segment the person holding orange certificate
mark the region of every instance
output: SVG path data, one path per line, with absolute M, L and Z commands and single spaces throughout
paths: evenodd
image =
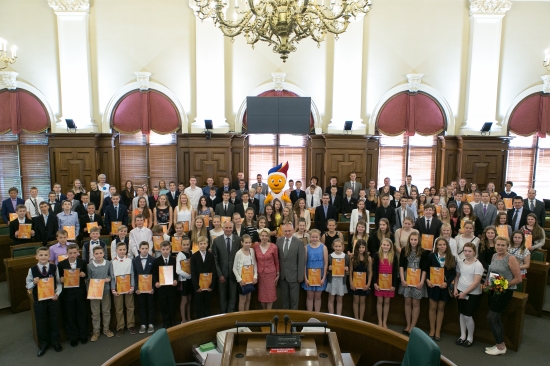
M 198 238 L 199 251 L 195 253 L 191 256 L 191 280 L 195 293 L 195 303 L 197 320 L 211 315 L 211 296 L 213 284 L 212 278 L 216 276 L 216 265 L 213 253 L 207 250 L 208 246 L 208 239 L 204 236 Z M 210 278 L 210 285 L 207 287 L 201 285 L 200 277 L 205 278 Z
M 190 238 L 184 235 L 181 239 L 182 250 L 177 254 L 176 263 L 176 273 L 178 274 L 179 278 L 178 290 L 180 291 L 181 295 L 180 311 L 182 320 L 182 324 L 188 321 L 191 321 L 191 296 L 193 292 L 193 289 L 191 281 L 191 258 L 192 254 L 191 247 L 191 243 Z M 183 230 L 183 225 L 180 226 Z
M 87 274 L 87 263 L 83 259 L 79 258 L 79 248 L 77 244 L 72 243 L 67 246 L 67 259 L 59 262 L 58 269 L 60 280 L 64 287 L 60 298 L 66 333 L 72 347 L 76 347 L 79 340 L 83 344 L 88 343 L 88 317 L 86 297 L 86 293 L 85 278 Z
M 382 242 L 379 251 L 374 255 L 373 262 L 373 270 L 374 294 L 377 298 L 377 305 L 378 325 L 388 329 L 387 320 L 390 308 L 390 299 L 395 296 L 395 290 L 398 286 L 398 276 L 399 272 L 398 265 L 398 259 L 395 247 L 389 238 L 382 239 Z M 409 236 L 413 233 L 412 231 Z
M 320 238 L 321 234 L 319 230 L 314 229 L 310 231 L 310 242 L 305 248 L 305 253 L 306 263 L 305 268 L 304 281 L 302 284 L 302 288 L 307 291 L 307 299 L 306 303 L 308 311 L 315 311 L 319 312 L 321 308 L 321 296 L 327 285 L 326 281 L 326 277 L 328 266 L 328 251 L 325 245 L 321 243 Z
M 527 235 L 531 235 L 531 245 L 526 244 L 526 246 L 531 252 L 542 247 L 545 242 L 545 233 L 544 229 L 542 229 L 537 220 L 537 217 L 535 213 L 528 213 L 526 221 L 527 223 L 520 229 L 526 236 L 527 241 Z
M 132 265 L 134 273 L 134 277 L 137 281 L 138 286 L 135 290 L 136 297 L 139 304 L 141 326 L 139 330 L 139 334 L 148 333 L 153 333 L 154 331 L 155 312 L 154 307 L 154 290 L 152 280 L 153 275 L 152 274 L 154 258 L 149 253 L 149 243 L 146 241 L 142 241 L 139 245 L 139 249 L 140 255 L 136 257 L 132 260 Z
M 80 223 L 79 218 L 77 212 L 72 211 L 72 205 L 70 201 L 64 200 L 62 203 L 62 207 L 63 211 L 57 215 L 58 219 L 59 230 L 66 230 L 70 235 L 68 237 L 69 240 L 76 240 L 76 235 L 80 234 Z
M 417 233 L 411 233 L 409 237 L 408 242 L 401 252 L 399 263 L 400 267 L 400 271 L 401 285 L 398 292 L 405 297 L 405 313 L 407 325 L 403 332 L 404 334 L 409 335 L 411 331 L 416 325 L 420 311 L 420 299 L 427 296 L 427 290 L 425 285 L 426 273 L 428 269 L 428 252 L 424 251 L 420 246 L 420 235 Z M 425 208 L 425 215 L 428 210 L 433 210 L 428 203 Z M 415 280 L 411 280 L 414 274 L 416 274 Z
M 153 283 L 158 293 L 158 303 L 162 313 L 163 327 L 166 329 L 174 325 L 174 316 L 175 288 L 177 285 L 176 258 L 170 255 L 171 251 L 171 244 L 167 241 L 161 242 L 161 256 L 155 259 L 153 263 Z M 166 281 L 170 276 L 171 273 L 171 282 Z
M 257 264 L 254 249 L 251 248 L 252 242 L 251 236 L 245 233 L 241 239 L 242 248 L 235 254 L 233 266 L 233 272 L 239 285 L 238 287 L 239 291 L 239 303 L 238 305 L 239 311 L 249 311 L 251 293 L 255 290 L 254 286 L 257 282 L 258 275 L 257 270 Z
M 37 265 L 30 268 L 26 280 L 26 288 L 32 291 L 34 302 L 34 309 L 36 321 L 36 326 L 39 349 L 37 356 L 40 357 L 44 354 L 49 346 L 52 345 L 57 353 L 63 349 L 59 343 L 60 337 L 58 326 L 58 316 L 59 312 L 58 305 L 58 298 L 62 291 L 57 268 L 54 264 L 49 263 L 49 252 L 47 247 L 41 247 L 36 250 Z M 51 286 L 46 291 L 42 290 L 40 281 L 47 281 L 47 286 Z M 41 300 L 45 292 L 49 292 L 46 299 Z
M 93 247 L 92 251 L 93 259 L 88 266 L 88 292 L 98 282 L 93 280 L 103 280 L 102 299 L 91 299 L 90 302 L 92 318 L 93 331 L 90 341 L 93 342 L 97 341 L 100 335 L 101 323 L 101 319 L 103 322 L 103 333 L 109 338 L 114 336 L 114 333 L 109 329 L 111 317 L 110 311 L 111 307 L 110 280 L 111 282 L 111 266 L 109 261 L 104 258 L 105 254 L 105 250 L 103 246 L 98 245 Z M 98 228 L 92 228 L 93 230 Z
M 191 252 L 194 253 L 199 250 L 198 245 L 198 237 L 203 236 L 207 237 L 210 243 L 210 236 L 208 228 L 205 224 L 204 218 L 200 216 L 195 218 L 193 230 L 189 233 L 189 237 L 191 242 Z M 183 226 L 182 229 L 183 232 Z
M 343 241 L 338 238 L 332 242 L 333 253 L 328 256 L 329 261 L 326 291 L 329 293 L 328 300 L 328 313 L 341 315 L 342 309 L 343 296 L 348 292 L 346 284 L 348 275 L 349 274 L 350 260 L 349 256 L 344 251 L 344 246 Z M 336 298 L 336 312 L 334 306 L 334 301 Z
M 13 241 L 14 245 L 22 244 L 32 242 L 35 233 L 32 228 L 33 222 L 31 219 L 26 216 L 27 212 L 26 208 L 24 204 L 21 204 L 16 207 L 17 218 L 9 222 L 9 229 L 10 237 Z M 30 226 L 31 230 L 25 235 L 22 233 L 25 228 L 27 231 Z
M 445 305 L 449 298 L 449 293 L 448 288 L 456 276 L 456 263 L 455 256 L 453 255 L 448 242 L 445 238 L 441 238 L 436 239 L 434 252 L 430 253 L 428 258 L 429 264 L 429 276 L 426 280 L 430 305 L 429 313 L 430 329 L 429 336 L 436 341 L 441 341 L 441 328 L 444 316 Z
M 111 261 L 111 290 L 116 311 L 117 325 L 116 337 L 122 337 L 124 333 L 125 324 L 132 335 L 137 333 L 135 328 L 134 309 L 134 299 L 135 279 L 132 265 L 132 261 L 127 255 L 127 251 L 125 243 L 121 242 L 117 244 L 116 250 L 117 254 Z M 124 317 L 124 307 L 126 311 L 126 325 Z

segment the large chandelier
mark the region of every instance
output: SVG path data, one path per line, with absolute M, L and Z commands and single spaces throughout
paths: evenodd
M 324 40 L 327 32 L 333 33 L 337 36 L 346 31 L 350 19 L 369 12 L 371 8 L 371 0 L 189 0 L 190 7 L 194 10 L 195 15 L 202 20 L 211 18 L 224 35 L 233 38 L 243 33 L 248 43 L 253 46 L 259 41 L 263 41 L 273 45 L 273 51 L 279 54 L 284 63 L 290 52 L 296 51 L 296 43 L 305 38 L 311 38 L 318 44 Z
M 8 64 L 12 64 L 16 62 L 17 57 L 16 56 L 16 52 L 17 48 L 16 46 L 12 46 L 10 52 L 11 50 L 11 57 L 8 56 L 7 45 L 7 41 L 3 39 L 0 39 L 0 70 L 7 68 Z

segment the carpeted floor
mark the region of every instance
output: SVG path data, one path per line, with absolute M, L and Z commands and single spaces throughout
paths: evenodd
M 0 282 L 0 309 L 2 309 L 7 308 L 11 306 L 9 299 L 8 294 L 7 282 L 5 280 L 4 282 Z
M 16 314 L 6 313 L 0 314 L 0 365 L 4 366 L 41 364 L 46 365 L 59 365 L 77 363 L 81 366 L 100 365 L 115 354 L 137 341 L 147 337 L 147 335 L 130 335 L 127 331 L 123 337 L 119 338 L 114 337 L 109 339 L 102 335 L 97 342 L 84 345 L 79 344 L 75 349 L 66 342 L 62 343 L 63 351 L 57 354 L 52 348 L 39 360 L 36 356 L 37 349 L 32 339 L 32 331 L 29 311 Z M 539 365 L 548 364 L 548 331 L 550 327 L 550 318 L 525 317 L 523 342 L 518 353 L 510 351 L 504 356 L 489 356 L 483 353 L 487 344 L 474 343 L 472 347 L 468 349 L 454 345 L 454 336 L 444 335 L 440 343 L 442 354 L 458 365 L 469 365 L 498 366 Z M 402 331 L 399 327 L 389 326 L 396 331 Z

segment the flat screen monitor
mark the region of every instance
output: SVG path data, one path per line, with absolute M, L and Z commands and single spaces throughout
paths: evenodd
M 308 134 L 310 130 L 311 97 L 247 97 L 247 132 L 253 134 L 267 133 L 272 134 Z

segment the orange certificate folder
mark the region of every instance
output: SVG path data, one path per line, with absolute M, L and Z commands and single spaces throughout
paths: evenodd
M 190 222 L 186 221 L 184 222 L 183 223 L 183 231 L 187 233 L 189 232 L 189 223 Z
M 163 234 L 167 234 L 168 230 L 168 226 L 166 225 L 161 225 L 163 230 Z
M 496 227 L 497 233 L 498 236 L 509 237 L 508 226 L 509 225 L 500 225 Z
M 444 268 L 436 267 L 430 267 L 430 282 L 435 286 L 441 286 L 444 282 Z
M 199 279 L 199 288 L 202 289 L 209 289 L 211 285 L 212 281 L 212 273 L 201 273 Z
M 379 276 L 378 281 L 378 285 L 381 291 L 382 290 L 387 291 L 391 290 L 392 284 L 392 274 L 384 274 L 380 273 Z
M 207 226 L 209 226 L 210 222 L 210 216 L 204 215 L 199 216 L 202 217 L 204 221 L 204 225 Z
M 440 205 L 436 205 L 435 208 L 436 208 L 436 212 L 439 216 L 441 213 L 441 207 Z
M 353 284 L 356 289 L 363 289 L 366 285 L 366 272 L 353 272 Z
M 152 275 L 139 275 L 138 280 L 138 287 L 140 292 L 143 293 L 151 293 L 152 291 Z
M 345 259 L 341 258 L 333 258 L 332 261 L 332 276 L 335 277 L 343 277 L 345 273 Z
M 75 288 L 79 287 L 80 283 L 80 269 L 70 270 L 65 268 L 64 273 L 64 288 Z
M 180 237 L 172 237 L 171 241 L 172 251 L 173 253 L 177 252 L 181 252 L 183 250 L 182 245 L 182 238 Z
M 315 208 L 308 208 L 308 210 L 310 214 L 310 216 L 314 216 L 315 214 Z
M 309 286 L 321 286 L 321 269 L 319 268 L 309 268 L 308 271 L 308 276 Z
M 128 274 L 124 275 L 116 276 L 116 286 L 118 294 L 126 294 L 130 291 L 131 285 L 130 281 L 132 277 Z
M 39 279 L 37 287 L 38 293 L 38 301 L 41 301 L 51 299 L 55 296 L 54 285 L 54 277 L 47 277 L 49 278 L 45 278 Z
M 67 239 L 70 240 L 74 240 L 76 239 L 75 232 L 75 226 L 63 226 L 63 230 L 67 231 L 68 235 Z
M 411 287 L 417 287 L 420 282 L 420 279 L 421 269 L 407 268 L 407 276 L 406 281 L 408 286 Z
M 433 247 L 434 237 L 434 235 L 428 234 L 422 234 L 421 245 L 422 248 L 426 250 L 432 251 Z
M 161 286 L 165 286 L 167 285 L 172 286 L 174 281 L 173 276 L 173 267 L 171 266 L 162 266 L 160 267 L 159 268 L 159 281 Z
M 101 300 L 103 297 L 104 288 L 105 284 L 105 279 L 90 279 L 89 282 L 89 287 L 88 292 L 87 299 L 94 300 Z
M 189 274 L 191 273 L 191 266 L 190 261 L 189 259 L 185 259 L 180 261 L 181 270 L 186 273 Z
M 86 223 L 88 233 L 89 231 L 90 233 L 90 229 L 93 227 L 98 227 L 98 223 L 96 222 L 90 222 Z
M 30 239 L 31 237 L 32 224 L 19 224 L 18 234 L 18 238 L 21 239 Z
M 252 265 L 243 265 L 242 269 L 241 274 L 242 281 L 246 283 L 247 284 L 252 284 L 254 279 L 254 266 Z
M 66 255 L 58 255 L 57 259 L 58 263 L 62 261 L 67 259 L 69 257 Z
M 160 247 L 161 244 L 164 239 L 163 236 L 153 236 L 153 241 L 154 249 L 155 251 L 159 251 L 161 250 Z
M 191 250 L 193 254 L 197 252 L 198 250 L 199 252 L 199 247 L 197 243 L 194 242 L 192 245 L 192 249 Z
M 470 193 L 471 194 L 466 194 L 466 199 L 468 203 L 472 203 L 470 202 L 474 201 L 474 194 Z
M 17 219 L 18 217 L 17 213 L 9 213 L 9 220 L 10 222 Z
M 504 204 L 505 202 L 505 207 L 507 210 L 512 209 L 513 205 L 513 199 L 511 198 L 503 198 Z
M 113 233 L 117 233 L 120 226 L 122 226 L 122 222 L 118 221 L 113 221 L 115 222 L 111 222 L 111 232 Z
M 527 249 L 531 249 L 532 245 L 532 235 L 530 234 L 525 234 L 525 246 Z
M 221 219 L 221 225 L 223 226 L 224 223 L 230 221 L 231 221 L 231 217 L 227 216 L 222 216 Z

